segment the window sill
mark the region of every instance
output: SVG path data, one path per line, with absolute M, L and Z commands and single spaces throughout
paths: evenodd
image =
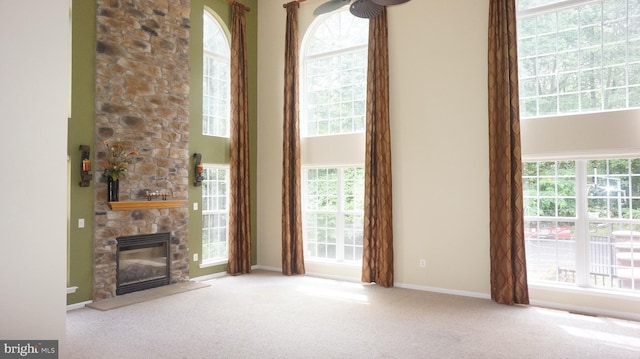
M 640 292 L 633 292 L 609 290 L 605 290 L 597 288 L 588 288 L 576 286 L 565 286 L 552 283 L 530 282 L 528 285 L 529 289 L 551 291 L 568 293 L 597 295 L 601 297 L 618 298 L 629 300 L 640 301 Z
M 638 310 L 640 303 L 640 293 L 621 291 L 614 291 L 604 290 L 597 288 L 575 287 L 546 283 L 529 283 L 529 294 L 530 304 L 534 306 L 590 315 L 611 317 L 629 320 L 640 321 L 640 312 Z
M 108 202 L 109 207 L 113 210 L 124 210 L 147 209 L 177 208 L 179 208 L 186 204 L 186 200 L 154 200 L 150 201 L 132 201 L 112 202 Z

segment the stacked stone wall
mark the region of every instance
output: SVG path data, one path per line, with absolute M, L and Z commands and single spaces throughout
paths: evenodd
M 120 201 L 146 200 L 146 192 L 160 191 L 170 193 L 170 199 L 186 200 L 189 182 L 189 154 L 188 150 L 189 132 L 188 118 L 189 98 L 189 25 L 190 7 L 189 0 L 97 0 L 95 63 L 96 73 L 95 162 L 100 169 L 106 156 L 104 141 L 121 143 L 128 149 L 137 151 L 127 173 L 120 181 Z M 94 300 L 101 300 L 115 296 L 116 280 L 116 237 L 163 232 L 171 232 L 171 283 L 185 281 L 189 279 L 187 247 L 188 209 L 186 204 L 181 208 L 114 211 L 108 207 L 106 183 L 99 170 L 95 175 L 94 292 Z

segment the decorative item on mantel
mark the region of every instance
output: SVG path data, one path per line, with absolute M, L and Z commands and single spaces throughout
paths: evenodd
M 198 187 L 202 185 L 203 177 L 202 172 L 203 174 L 203 166 L 201 163 L 202 156 L 201 153 L 194 153 L 193 158 L 194 156 L 194 186 Z
M 165 201 L 166 201 L 169 196 L 170 198 L 170 194 L 166 192 L 160 191 L 156 191 L 152 192 L 146 191 L 146 196 L 148 201 L 150 201 L 155 198 L 161 199 Z
M 132 160 L 132 156 L 138 155 L 138 151 L 127 152 L 121 143 L 116 143 L 111 145 L 105 139 L 104 144 L 107 150 L 107 154 L 105 159 L 103 176 L 107 181 L 107 202 L 115 202 L 119 201 L 119 179 L 125 175 Z
M 83 187 L 89 187 L 92 177 L 91 170 L 90 149 L 90 145 L 79 145 L 79 149 L 81 152 L 81 170 L 79 186 Z

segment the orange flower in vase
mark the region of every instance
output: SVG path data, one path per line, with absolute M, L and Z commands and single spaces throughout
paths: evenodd
M 121 143 L 116 143 L 111 146 L 107 140 L 103 141 L 107 151 L 105 162 L 103 165 L 104 169 L 103 175 L 105 178 L 109 178 L 114 181 L 118 181 L 120 177 L 124 176 L 128 169 L 129 164 L 133 161 L 133 156 L 137 156 L 139 152 L 135 151 L 127 152 Z

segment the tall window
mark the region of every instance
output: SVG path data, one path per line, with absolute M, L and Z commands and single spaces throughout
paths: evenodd
M 219 166 L 205 165 L 203 173 L 202 190 L 203 196 L 202 207 L 203 219 L 202 242 L 202 262 L 204 265 L 227 262 L 228 256 L 228 166 Z
M 314 137 L 313 141 L 302 141 L 302 153 L 303 234 L 306 260 L 359 264 L 362 258 L 364 196 L 364 146 L 353 145 L 364 142 L 366 107 L 367 49 L 368 41 L 368 20 L 353 16 L 347 9 L 318 17 L 306 33 L 302 50 L 302 68 L 301 129 L 303 137 Z
M 305 168 L 304 173 L 305 193 L 304 224 L 305 252 L 306 258 L 334 260 L 340 262 L 360 262 L 362 258 L 363 238 L 364 167 L 332 167 L 330 168 Z
M 203 18 L 203 123 L 203 134 L 222 137 L 229 137 L 230 101 L 230 45 L 220 24 L 211 14 L 205 12 Z
M 521 117 L 529 117 L 611 110 L 640 107 L 640 9 L 640 3 L 636 0 L 565 0 L 519 0 L 518 5 L 518 46 Z
M 303 97 L 304 107 L 303 135 L 310 136 L 329 135 L 345 133 L 363 132 L 365 128 L 368 26 L 368 20 L 353 16 L 347 11 L 339 11 L 317 21 L 307 38 L 304 50 L 304 92 Z
M 534 283 L 598 288 L 614 292 L 626 291 L 637 294 L 640 289 L 640 157 L 640 153 L 633 154 L 621 149 L 631 147 L 625 140 L 626 134 L 635 129 L 634 120 L 640 107 L 640 2 L 634 0 L 518 0 L 518 48 L 521 116 L 524 120 L 523 137 L 528 129 L 537 135 L 527 137 L 536 153 L 528 154 L 523 146 L 523 195 L 528 279 Z M 567 134 L 550 140 L 543 135 L 556 132 Z M 540 121 L 534 117 L 549 116 L 549 121 Z

